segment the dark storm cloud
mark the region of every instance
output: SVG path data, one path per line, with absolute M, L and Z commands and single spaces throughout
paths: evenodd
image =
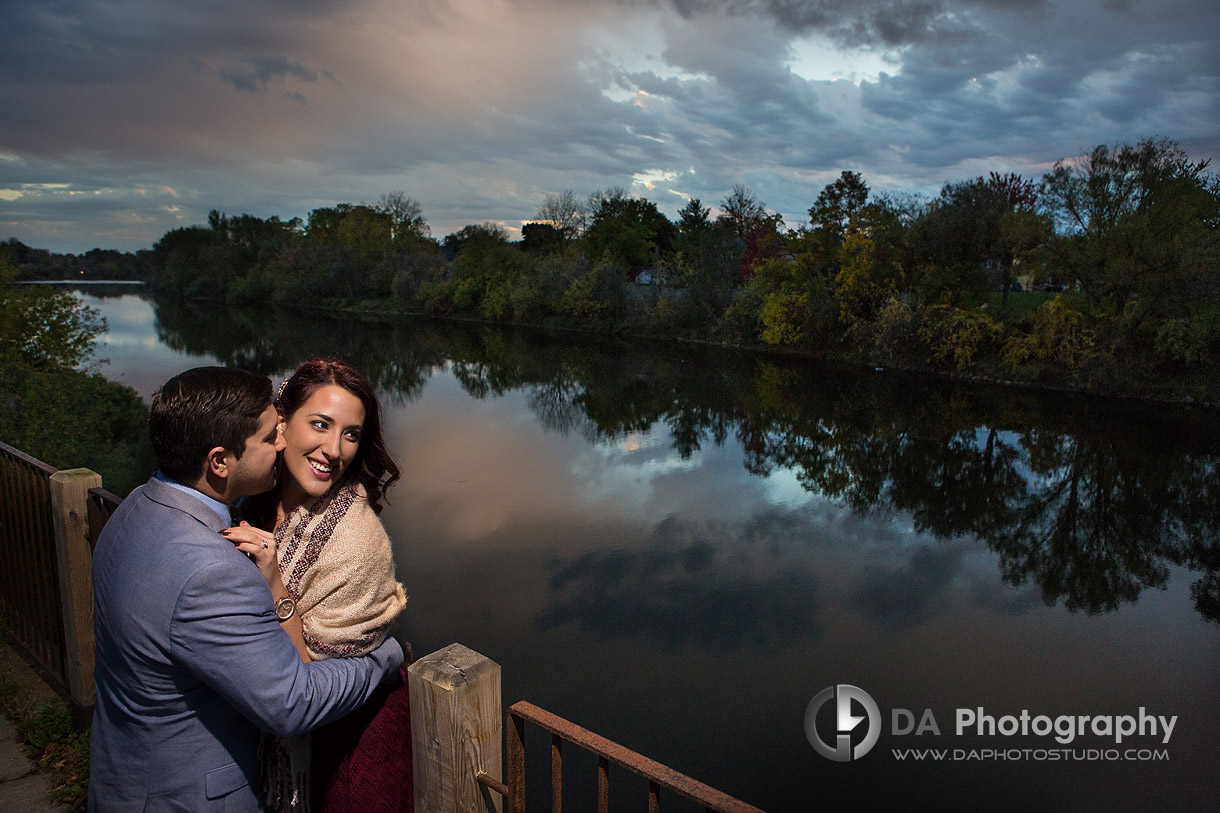
M 205 220 L 209 208 L 291 217 L 335 202 L 371 200 L 396 188 L 418 198 L 438 235 L 493 218 L 516 228 L 550 192 L 623 186 L 656 202 L 672 217 L 688 196 L 715 206 L 736 183 L 747 183 L 774 211 L 801 214 L 842 169 L 860 170 L 873 188 L 933 192 L 945 181 L 998 170 L 1038 176 L 1056 160 L 1104 144 L 1161 134 L 1179 140 L 1199 158 L 1216 158 L 1220 99 L 1220 3 L 1190 0 L 1170 6 L 1143 1 L 893 0 L 348 0 L 304 3 L 224 2 L 188 5 L 164 0 L 18 0 L 7 4 L 0 42 L 0 233 L 51 247 L 85 249 L 114 222 L 128 223 L 118 248 L 146 247 L 169 228 Z M 80 217 L 80 243 L 62 242 Z
M 668 5 L 688 20 L 706 14 L 725 14 L 746 17 L 767 17 L 784 30 L 799 33 L 819 32 L 849 46 L 874 45 L 889 47 L 960 39 L 968 35 L 973 27 L 962 24 L 960 11 L 976 7 L 1005 11 L 1024 16 L 1037 16 L 1045 10 L 1049 0 L 866 0 L 668 0 Z

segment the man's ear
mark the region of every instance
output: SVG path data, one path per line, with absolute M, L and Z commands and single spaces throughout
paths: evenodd
M 205 470 L 205 475 L 223 478 L 227 478 L 229 471 L 229 464 L 227 459 L 228 453 L 224 447 L 217 446 L 211 449 L 207 454 Z

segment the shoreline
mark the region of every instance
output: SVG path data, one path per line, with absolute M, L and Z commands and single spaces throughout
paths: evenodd
M 660 341 L 675 346 L 686 344 L 787 359 L 836 364 L 862 370 L 890 371 L 914 375 L 925 375 L 950 381 L 1021 389 L 1106 400 L 1119 404 L 1168 405 L 1193 411 L 1213 413 L 1220 409 L 1220 402 L 1171 391 L 1126 392 L 1048 381 L 1002 377 L 984 374 L 955 372 L 923 366 L 881 365 L 867 363 L 841 355 L 816 353 L 788 348 L 744 344 L 714 339 L 632 331 L 621 326 L 603 329 L 564 324 L 495 320 L 480 317 L 450 314 L 434 314 L 398 307 L 361 307 L 361 300 L 339 300 L 327 305 L 297 304 L 283 307 L 315 312 L 344 313 L 371 319 L 397 319 L 406 318 L 493 326 L 636 341 Z M 92 285 L 126 285 L 145 288 L 155 300 L 159 293 L 140 280 L 91 281 L 71 280 L 46 280 L 42 281 L 23 281 L 17 284 L 48 284 L 69 286 Z M 181 301 L 218 305 L 225 304 L 219 299 L 177 298 Z
M 341 312 L 363 317 L 392 319 L 406 317 L 417 319 L 485 325 L 546 332 L 565 332 L 594 337 L 611 338 L 641 342 L 647 340 L 664 342 L 673 345 L 688 344 L 757 355 L 840 365 L 854 368 L 861 371 L 896 372 L 912 375 L 929 376 L 951 381 L 991 386 L 1007 387 L 1110 401 L 1116 404 L 1169 405 L 1179 408 L 1207 413 L 1220 410 L 1220 402 L 1200 400 L 1188 395 L 1122 392 L 1034 380 L 1001 378 L 986 375 L 961 373 L 918 366 L 878 365 L 865 363 L 848 358 L 777 347 L 747 345 L 725 341 L 655 333 L 649 334 L 616 330 L 598 330 L 567 325 L 542 324 L 526 322 L 493 320 L 470 316 L 428 314 L 421 311 L 361 308 L 350 302 L 336 306 L 298 305 L 294 307 L 309 311 Z

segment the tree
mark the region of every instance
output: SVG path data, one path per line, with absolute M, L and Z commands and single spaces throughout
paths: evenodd
M 522 238 L 522 250 L 532 255 L 541 256 L 561 252 L 564 246 L 565 240 L 564 233 L 559 229 L 548 223 L 531 222 L 523 225 L 521 230 Z
M 990 270 L 1002 291 L 1002 309 L 1006 309 L 1015 266 L 1022 257 L 1041 244 L 1049 233 L 1049 224 L 1037 213 L 1038 187 L 1034 182 L 1012 173 L 1002 175 L 992 172 L 987 178 L 981 176 L 969 181 L 945 184 L 940 194 L 920 219 L 915 229 L 916 254 L 925 266 L 939 269 L 939 277 L 959 290 L 949 292 L 952 299 L 985 269 Z
M 421 204 L 401 191 L 395 191 L 382 195 L 374 209 L 379 212 L 388 216 L 390 220 L 390 238 L 396 245 L 409 244 L 427 238 L 430 234 L 430 229 L 423 215 Z
M 44 286 L 13 286 L 15 270 L 0 258 L 0 438 L 55 467 L 89 467 L 104 474 L 107 487 L 123 495 L 148 474 L 147 412 L 139 396 L 131 389 L 108 381 L 98 374 L 75 369 L 90 359 L 97 336 L 106 331 L 106 323 L 94 309 L 83 306 L 73 293 Z
M 537 220 L 560 231 L 565 248 L 568 243 L 581 235 L 588 221 L 589 209 L 583 202 L 579 201 L 570 189 L 558 194 L 547 194 L 537 213 Z
M 442 245 L 446 251 L 456 256 L 470 251 L 485 252 L 493 248 L 508 245 L 508 235 L 504 228 L 496 223 L 489 223 L 467 225 L 458 231 L 446 236 Z
M 1058 163 L 1043 179 L 1043 195 L 1062 232 L 1054 242 L 1052 254 L 1060 270 L 1079 286 L 1091 305 L 1109 316 L 1120 317 L 1132 331 L 1144 320 L 1190 316 L 1202 307 L 1214 307 L 1219 301 L 1215 268 L 1220 259 L 1220 181 L 1208 171 L 1208 161 L 1192 162 L 1177 143 L 1163 139 L 1147 139 L 1134 146 L 1098 146 L 1086 157 Z
M 756 231 L 767 216 L 766 207 L 746 185 L 737 184 L 720 204 L 721 212 L 717 219 L 717 225 L 728 230 L 733 236 L 744 242 L 752 232 Z
M 629 271 L 656 264 L 661 253 L 670 249 L 675 232 L 673 225 L 651 201 L 630 197 L 620 187 L 602 191 L 590 197 L 591 220 L 582 239 L 588 256 L 595 262 L 606 260 Z
M 709 218 L 710 208 L 703 206 L 699 198 L 692 198 L 679 212 L 678 231 L 681 239 L 687 240 L 694 239 L 711 231 L 712 225 Z
M 863 224 L 859 222 L 868 199 L 869 190 L 858 173 L 843 171 L 838 179 L 825 186 L 808 212 L 810 219 L 810 228 L 799 234 L 793 247 L 800 263 L 805 269 L 811 285 L 835 278 L 839 274 L 845 234 L 849 228 L 863 228 Z
M 62 290 L 53 290 L 48 286 L 15 286 L 11 284 L 16 272 L 7 262 L 0 261 L 0 358 L 6 366 L 18 364 L 41 370 L 70 370 L 82 364 L 91 355 L 96 338 L 108 329 L 105 320 L 93 309 L 82 305 L 73 293 Z
M 727 261 L 724 241 L 718 234 L 710 218 L 710 210 L 697 198 L 692 198 L 679 212 L 679 220 L 676 226 L 675 246 L 680 273 L 680 284 L 704 294 L 712 290 L 731 287 L 732 267 Z
M 858 216 L 866 204 L 870 189 L 864 182 L 860 174 L 849 170 L 844 170 L 838 179 L 824 187 L 814 204 L 808 211 L 812 226 L 816 229 L 825 229 L 841 235 Z
M 738 276 L 743 280 L 749 278 L 758 264 L 775 256 L 783 250 L 781 231 L 783 224 L 782 216 L 777 213 L 768 214 L 765 206 L 747 186 L 737 185 L 720 205 L 721 211 L 715 222 L 716 227 L 731 238 L 737 245 L 736 263 Z
M 154 244 L 152 251 L 152 272 L 149 281 L 154 290 L 172 292 L 176 295 L 191 298 L 222 299 L 231 275 L 231 269 L 224 257 L 225 234 L 215 228 L 191 226 L 169 231 Z

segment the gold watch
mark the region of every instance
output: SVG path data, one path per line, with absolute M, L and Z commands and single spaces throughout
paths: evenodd
M 279 621 L 284 622 L 290 619 L 295 612 L 295 600 L 290 596 L 286 596 L 275 603 L 275 612 Z

